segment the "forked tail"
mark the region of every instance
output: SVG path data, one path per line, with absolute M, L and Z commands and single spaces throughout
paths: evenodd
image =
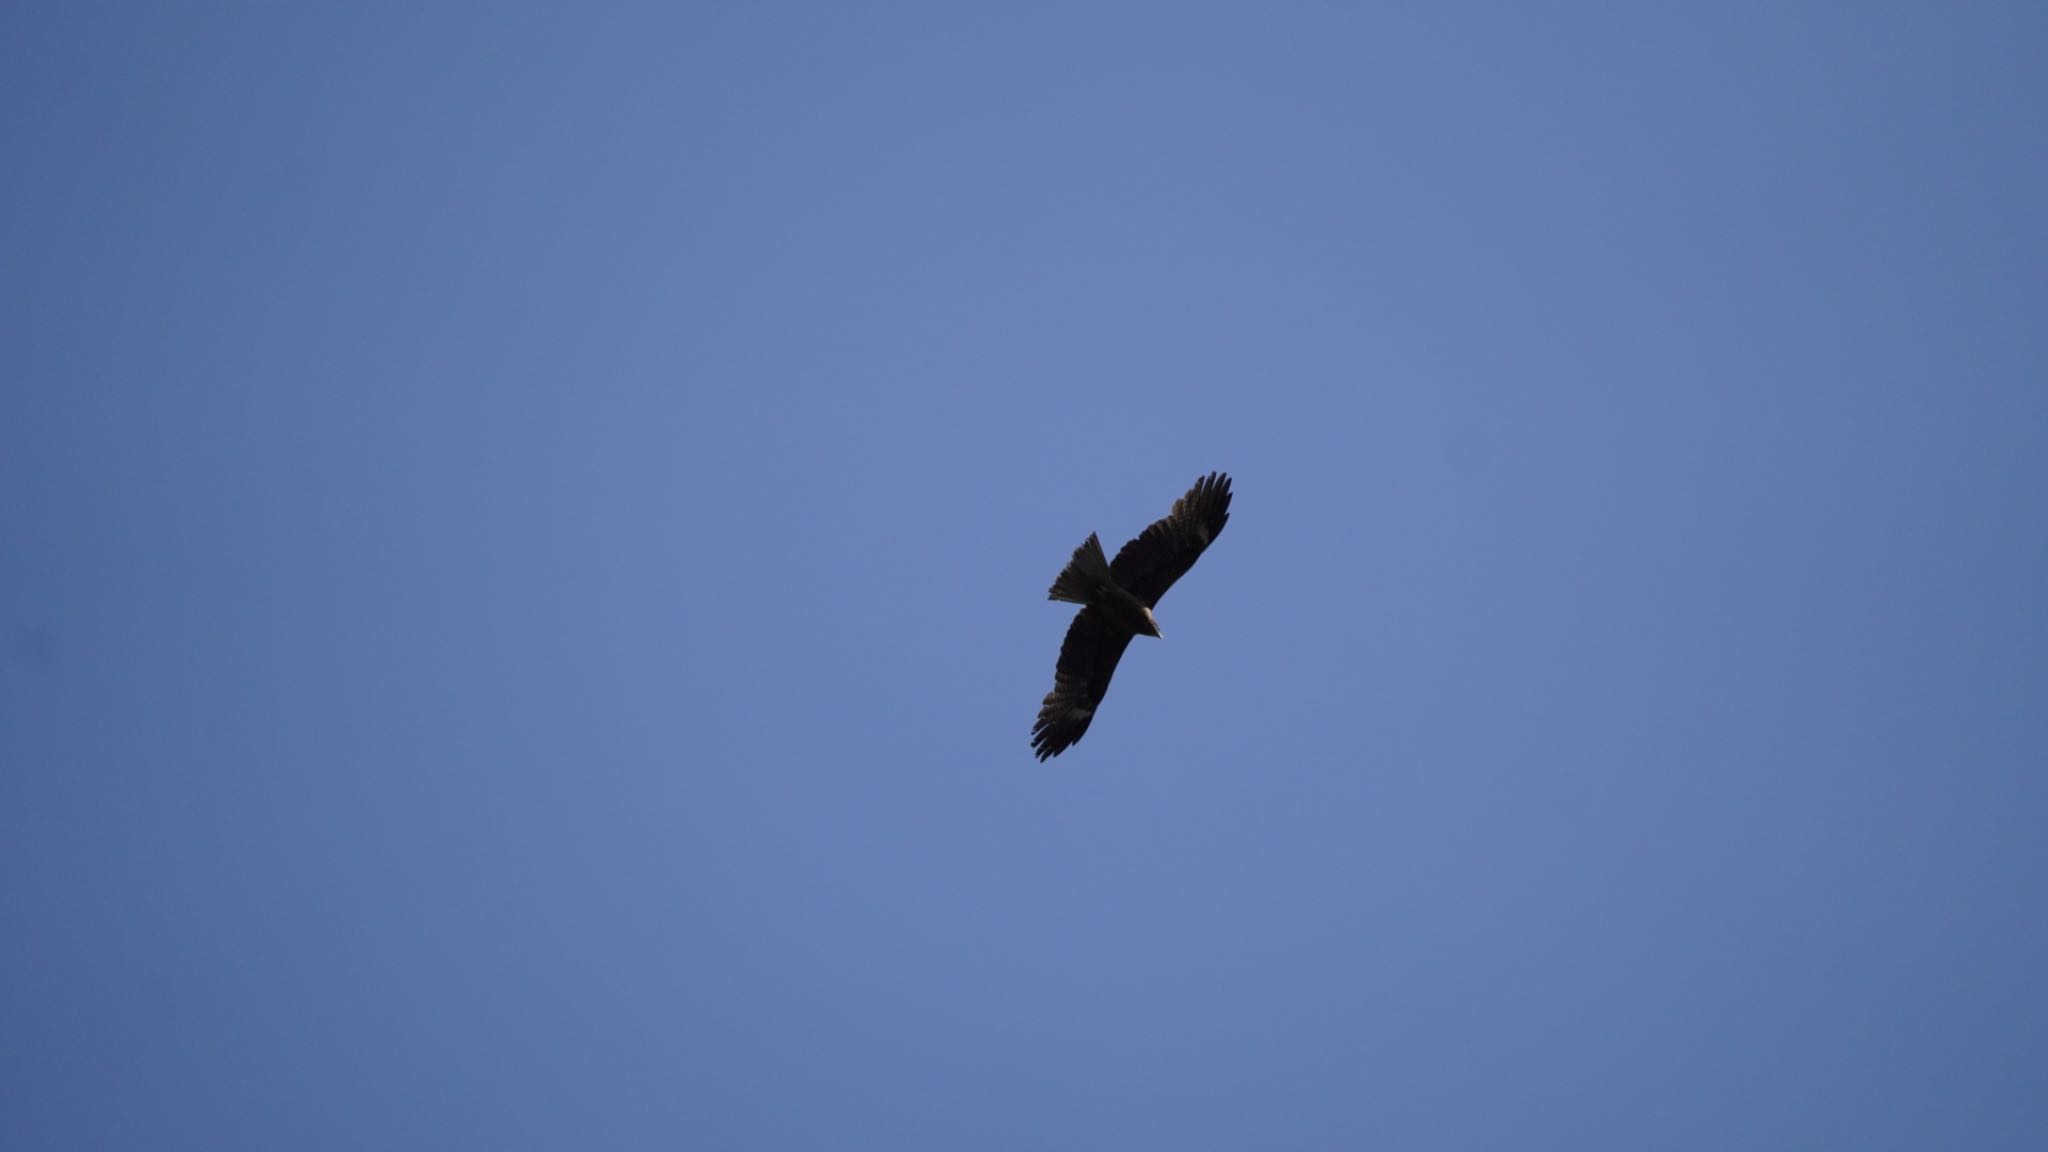
M 1091 604 L 1094 590 L 1110 582 L 1109 564 L 1097 535 L 1093 533 L 1078 547 L 1068 565 L 1063 569 L 1049 591 L 1049 599 L 1080 604 Z

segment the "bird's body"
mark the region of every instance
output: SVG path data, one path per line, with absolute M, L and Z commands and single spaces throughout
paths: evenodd
M 1117 625 L 1136 634 L 1157 637 L 1161 635 L 1149 606 L 1116 582 L 1097 535 L 1092 534 L 1075 552 L 1073 558 L 1049 592 L 1048 599 L 1094 607 Z
M 1083 737 L 1125 649 L 1134 635 L 1161 636 L 1152 609 L 1170 586 L 1190 568 L 1227 522 L 1231 495 L 1229 477 L 1214 472 L 1199 480 L 1174 506 L 1173 511 L 1120 549 L 1114 561 L 1107 561 L 1098 537 L 1093 534 L 1078 548 L 1049 591 L 1049 599 L 1082 605 L 1063 641 L 1053 690 L 1045 697 L 1033 733 L 1033 748 L 1040 761 L 1058 754 Z

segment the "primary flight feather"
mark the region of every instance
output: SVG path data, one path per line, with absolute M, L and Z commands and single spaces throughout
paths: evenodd
M 1044 698 L 1032 735 L 1032 746 L 1041 762 L 1081 740 L 1104 696 L 1118 662 L 1134 635 L 1161 636 L 1151 611 L 1168 589 L 1187 572 L 1227 523 L 1231 496 L 1229 476 L 1211 472 L 1174 503 L 1172 511 L 1122 547 L 1109 562 L 1095 533 L 1078 548 L 1049 591 L 1049 599 L 1083 605 L 1068 629 L 1057 664 L 1054 689 Z

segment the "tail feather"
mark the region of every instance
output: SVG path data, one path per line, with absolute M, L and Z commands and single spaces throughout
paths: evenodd
M 1110 581 L 1109 564 L 1097 535 L 1092 532 L 1087 540 L 1077 547 L 1070 562 L 1061 572 L 1049 591 L 1049 599 L 1086 605 L 1091 602 L 1091 594 L 1097 587 Z

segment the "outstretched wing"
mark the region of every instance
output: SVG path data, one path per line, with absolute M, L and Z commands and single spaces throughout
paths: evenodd
M 1032 747 L 1041 761 L 1058 754 L 1084 736 L 1103 697 L 1118 663 L 1134 634 L 1097 608 L 1085 607 L 1076 614 L 1064 639 L 1056 669 L 1055 686 L 1045 698 L 1032 733 Z
M 1229 476 L 1215 472 L 1199 480 L 1175 503 L 1169 515 L 1153 524 L 1121 548 L 1110 567 L 1113 580 L 1151 608 L 1178 579 L 1187 572 L 1227 523 L 1231 494 Z

